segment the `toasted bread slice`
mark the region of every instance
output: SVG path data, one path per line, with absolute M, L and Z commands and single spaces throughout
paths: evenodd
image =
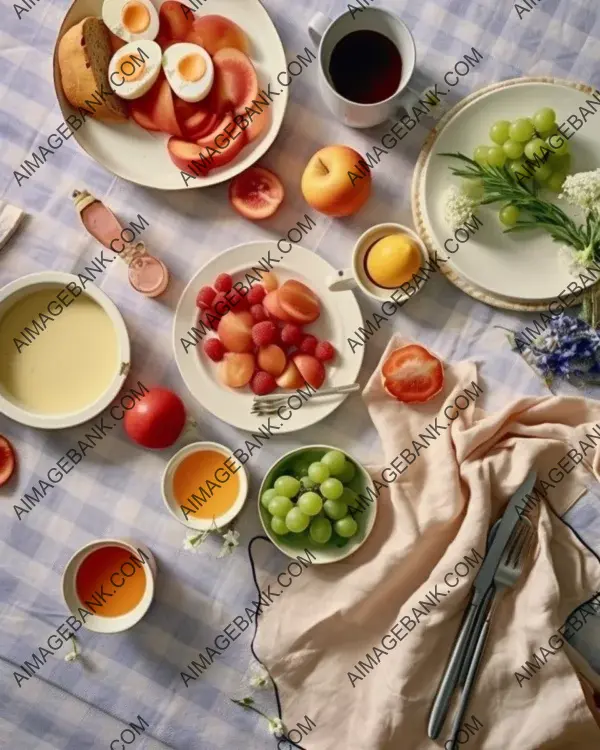
M 108 80 L 109 63 L 113 53 L 109 31 L 101 19 L 93 17 L 87 17 L 67 31 L 60 40 L 58 50 L 58 58 L 64 94 L 71 105 L 75 108 L 81 107 L 89 111 L 92 115 L 101 120 L 122 122 L 128 118 L 126 103 L 113 93 Z

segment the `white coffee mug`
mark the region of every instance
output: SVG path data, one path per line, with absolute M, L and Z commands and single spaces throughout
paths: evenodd
M 310 20 L 308 29 L 312 39 L 319 47 L 318 55 L 319 67 L 319 86 L 323 99 L 334 115 L 346 125 L 356 128 L 369 128 L 380 124 L 391 118 L 400 107 L 407 108 L 416 105 L 423 94 L 431 85 L 415 70 L 416 60 L 416 49 L 413 37 L 409 29 L 399 17 L 389 11 L 376 8 L 369 8 L 354 14 L 349 10 L 334 20 L 319 12 Z M 387 99 L 380 102 L 364 104 L 351 101 L 342 96 L 335 90 L 329 72 L 331 56 L 336 45 L 345 37 L 353 31 L 367 30 L 379 32 L 391 40 L 396 46 L 400 54 L 402 62 L 401 78 L 396 92 Z
M 405 234 L 415 241 L 420 252 L 420 268 L 426 265 L 429 256 L 426 247 L 415 231 L 404 225 L 393 223 L 384 223 L 375 225 L 363 233 L 356 242 L 352 255 L 352 267 L 347 269 L 338 271 L 336 276 L 327 278 L 326 282 L 329 290 L 336 292 L 350 290 L 358 287 L 368 296 L 379 301 L 388 300 L 396 290 L 379 286 L 370 280 L 365 271 L 365 258 L 370 248 L 379 240 L 391 234 Z M 401 291 L 396 297 L 410 296 Z M 417 286 L 418 292 L 424 284 Z

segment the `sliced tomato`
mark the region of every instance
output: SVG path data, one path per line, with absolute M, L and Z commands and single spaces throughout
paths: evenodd
M 251 220 L 260 220 L 268 218 L 275 214 L 282 202 L 285 194 L 284 187 L 277 175 L 263 167 L 251 167 L 233 179 L 229 186 L 229 198 L 232 205 L 242 216 Z
M 442 390 L 444 382 L 444 372 L 442 362 L 421 345 L 411 344 L 395 350 L 387 357 L 382 367 L 382 374 L 385 390 L 392 396 L 402 402 L 409 403 L 423 403 L 429 401 Z
M 7 483 L 13 474 L 16 466 L 16 459 L 14 450 L 7 438 L 0 436 L 0 486 L 1 486 Z

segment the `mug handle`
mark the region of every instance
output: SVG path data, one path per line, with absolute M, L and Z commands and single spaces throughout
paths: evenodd
M 319 44 L 327 29 L 332 22 L 331 18 L 321 12 L 317 12 L 310 20 L 308 26 L 309 35 L 315 44 Z
M 334 292 L 351 290 L 357 287 L 357 284 L 351 269 L 337 271 L 337 277 L 329 277 L 326 279 L 326 283 L 329 290 Z
M 409 113 L 412 107 L 417 106 L 420 100 L 426 101 L 431 110 L 427 114 L 427 116 L 437 122 L 452 106 L 442 100 L 434 103 L 427 99 L 427 95 L 433 88 L 431 82 L 421 73 L 415 69 L 400 100 L 399 109 Z

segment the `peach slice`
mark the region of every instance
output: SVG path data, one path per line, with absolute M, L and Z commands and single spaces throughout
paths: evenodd
M 245 311 L 237 313 L 232 311 L 227 313 L 222 317 L 218 327 L 218 334 L 223 344 L 228 351 L 236 353 L 241 353 L 252 352 L 254 347 L 251 331 L 254 321 L 251 314 Z
M 279 289 L 275 289 L 274 291 L 268 293 L 263 300 L 263 306 L 271 317 L 286 322 L 296 322 L 295 319 L 288 315 L 281 305 L 279 299 Z
M 319 299 L 315 293 L 303 283 L 296 280 L 288 280 L 278 289 L 278 300 L 283 310 L 292 320 L 301 324 L 306 324 L 314 322 L 320 316 L 320 303 Z
M 248 143 L 258 140 L 261 136 L 268 128 L 271 123 L 271 118 L 270 109 L 265 109 L 257 116 L 253 116 L 245 130 L 246 136 Z M 245 115 L 247 120 L 251 119 Z M 238 114 L 243 114 L 242 112 L 238 112 Z
M 237 49 L 231 48 L 222 49 L 215 54 L 213 60 L 215 71 L 215 81 L 213 86 L 217 86 L 218 98 L 229 102 L 230 108 L 238 114 L 244 114 L 246 107 L 252 107 L 252 101 L 258 99 L 258 81 L 256 71 L 252 62 L 247 55 Z M 260 117 L 254 119 L 259 121 Z
M 186 41 L 198 44 L 207 50 L 212 57 L 220 50 L 224 48 L 233 48 L 248 54 L 250 46 L 248 38 L 244 31 L 234 22 L 224 16 L 212 14 L 193 19 L 192 27 L 188 34 Z
M 194 14 L 191 9 L 174 0 L 167 0 L 161 6 L 159 11 L 160 33 L 161 39 L 168 43 L 186 41 L 188 35 L 192 30 L 194 18 Z
M 246 144 L 246 138 L 244 133 L 233 121 L 232 114 L 227 114 L 212 132 L 197 141 L 199 146 L 200 158 L 204 165 L 205 174 L 213 169 L 224 166 L 237 157 Z
M 159 130 L 174 136 L 182 138 L 183 134 L 177 120 L 172 90 L 163 72 L 161 72 L 156 82 L 148 94 L 153 93 L 153 97 L 148 99 L 149 114 L 150 118 Z
M 174 164 L 181 170 L 193 175 L 205 175 L 207 171 L 206 166 L 206 159 L 202 159 L 199 146 L 195 143 L 188 142 L 171 136 L 167 144 L 167 149 L 170 157 Z
M 258 366 L 263 370 L 275 377 L 279 377 L 285 370 L 287 362 L 287 358 L 283 350 L 275 344 L 270 345 L 259 349 L 257 357 Z
M 278 386 L 285 389 L 297 389 L 305 385 L 305 382 L 297 367 L 293 361 L 290 361 L 281 376 L 276 381 Z
M 313 356 L 308 354 L 298 354 L 293 357 L 293 362 L 296 366 L 302 378 L 310 385 L 316 389 L 320 388 L 325 379 L 325 369 L 323 363 Z
M 273 272 L 267 272 L 262 275 L 262 283 L 267 293 L 271 292 L 278 288 L 279 284 L 278 280 L 276 276 Z
M 253 354 L 249 353 L 238 353 L 226 352 L 218 368 L 218 374 L 221 381 L 226 385 L 232 388 L 240 388 L 246 386 L 250 381 L 254 372 L 255 366 L 255 359 Z

